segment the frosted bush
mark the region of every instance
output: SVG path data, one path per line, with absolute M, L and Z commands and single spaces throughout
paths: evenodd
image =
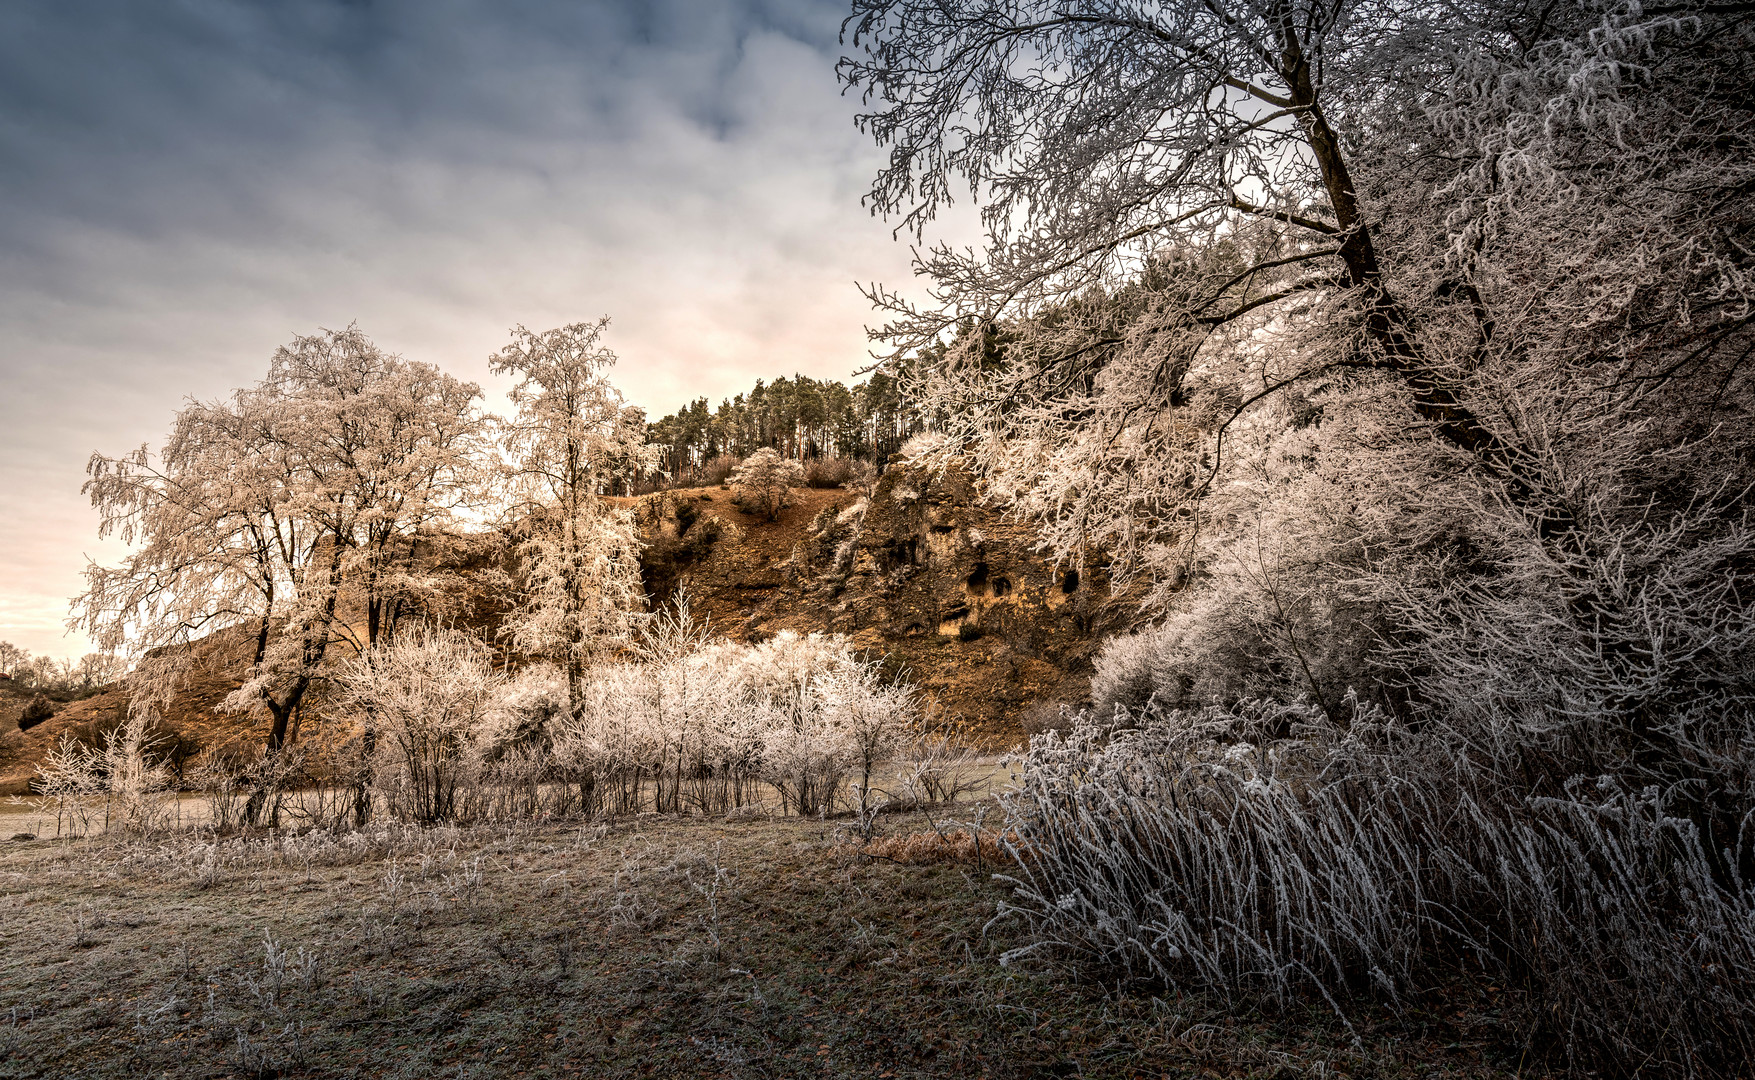
M 371 736 L 366 750 L 372 755 L 372 782 L 394 816 L 421 822 L 449 820 L 457 817 L 459 790 L 472 779 L 482 756 L 480 742 L 506 679 L 493 669 L 486 646 L 456 631 L 413 631 L 350 662 L 340 675 L 347 710 Z
M 1170 600 L 1170 611 L 1158 625 L 1108 640 L 1096 659 L 1091 698 L 1105 718 L 1118 706 L 1135 711 L 1152 702 L 1169 710 L 1261 698 L 1310 701 L 1337 716 L 1350 688 L 1371 684 L 1368 650 L 1380 632 L 1379 602 L 1352 584 L 1358 548 L 1329 534 L 1322 524 L 1325 515 L 1286 499 L 1287 492 L 1270 487 L 1246 497 L 1231 492 L 1227 501 L 1248 523 L 1231 536 L 1203 547 L 1194 587 Z
M 622 813 L 643 809 L 720 813 L 748 803 L 763 784 L 779 794 L 789 809 L 812 814 L 834 810 L 844 798 L 858 805 L 869 798 L 871 769 L 895 747 L 917 712 L 911 692 L 881 679 L 875 665 L 856 658 L 846 638 L 785 633 L 757 646 L 738 645 L 675 625 L 646 639 L 643 662 L 601 665 L 588 671 L 574 714 L 557 727 L 554 761 L 592 807 Z M 848 776 L 858 777 L 851 793 L 842 794 Z
M 568 779 L 556 764 L 553 752 L 555 730 L 569 709 L 565 674 L 552 664 L 535 664 L 516 674 L 501 685 L 470 744 L 476 759 L 475 786 L 468 809 L 471 816 L 534 816 L 545 810 L 545 785 Z M 570 795 L 560 799 L 561 804 L 571 803 Z
M 226 830 L 251 822 L 251 802 L 257 805 L 256 821 L 264 820 L 276 828 L 289 791 L 307 778 L 307 746 L 298 743 L 273 752 L 243 737 L 235 737 L 203 749 L 187 771 L 187 778 L 203 796 L 209 808 L 209 822 L 215 829 Z
M 144 710 L 133 710 L 125 722 L 107 731 L 99 745 L 85 745 L 64 734 L 58 745 L 47 754 L 38 772 L 37 785 L 42 794 L 56 801 L 58 827 L 65 825 L 82 834 L 100 817 L 104 826 L 144 833 L 163 825 L 167 812 L 166 797 L 171 785 L 171 769 L 153 757 L 154 739 L 149 730 L 156 715 Z
M 729 479 L 734 495 L 734 503 L 751 514 L 758 514 L 766 520 L 774 521 L 785 506 L 789 490 L 807 485 L 805 470 L 799 463 L 783 456 L 776 450 L 765 447 L 745 458 L 732 473 Z
M 490 710 L 484 715 L 482 728 L 476 737 L 482 752 L 491 758 L 527 748 L 548 748 L 555 725 L 566 714 L 568 707 L 566 679 L 563 672 L 551 664 L 535 664 L 517 673 L 501 685 Z
M 875 665 L 856 658 L 848 639 L 835 635 L 781 633 L 772 640 L 750 648 L 732 662 L 741 697 L 758 705 L 761 745 L 761 775 L 798 813 L 825 813 L 835 808 L 841 786 L 851 772 L 860 772 L 855 799 L 861 807 L 869 801 L 871 772 L 877 761 L 890 752 L 908 727 L 916 708 L 912 694 L 904 688 L 883 684 Z
M 625 659 L 582 668 L 576 687 L 559 667 L 539 663 L 510 676 L 494 670 L 489 649 L 460 632 L 411 632 L 347 665 L 338 714 L 358 725 L 369 766 L 361 780 L 395 818 L 426 823 L 467 818 L 536 816 L 553 813 L 724 813 L 756 802 L 764 788 L 777 794 L 787 809 L 808 815 L 871 807 L 874 775 L 902 746 L 919 712 L 912 689 L 882 677 L 877 664 L 858 657 L 845 637 L 784 633 L 756 646 L 716 639 L 691 618 L 685 597 L 676 607 L 646 619 Z
M 1519 516 L 1487 506 L 1474 507 L 1475 534 L 1486 572 L 1427 557 L 1410 573 L 1374 579 L 1403 630 L 1392 659 L 1421 693 L 1435 702 L 1435 715 L 1482 756 L 1522 775 L 1531 786 L 1550 793 L 1573 777 L 1615 774 L 1635 789 L 1657 784 L 1722 846 L 1739 836 L 1755 799 L 1755 611 L 1736 568 L 1755 565 L 1755 534 L 1744 512 L 1729 514 L 1705 501 L 1664 519 L 1646 507 L 1605 493 L 1578 501 L 1572 533 L 1556 541 Z

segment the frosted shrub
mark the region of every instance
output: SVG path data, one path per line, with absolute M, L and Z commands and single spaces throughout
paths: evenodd
M 711 655 L 667 664 L 620 664 L 599 666 L 588 672 L 575 715 L 563 724 L 556 741 L 556 761 L 580 786 L 582 799 L 612 814 L 642 810 L 721 812 L 741 803 L 754 781 L 754 760 L 759 745 L 751 735 L 754 727 L 724 683 Z
M 252 800 L 261 805 L 256 818 L 278 827 L 287 792 L 309 777 L 306 772 L 306 746 L 297 744 L 272 752 L 237 737 L 205 749 L 197 756 L 187 774 L 196 789 L 201 792 L 209 808 L 211 826 L 222 831 L 249 823 Z
M 1174 599 L 1172 609 L 1159 625 L 1107 640 L 1095 661 L 1091 699 L 1106 719 L 1117 705 L 1131 712 L 1152 703 L 1171 710 L 1260 698 L 1312 700 L 1326 712 L 1339 710 L 1350 687 L 1370 684 L 1367 648 L 1380 632 L 1378 605 L 1347 582 L 1355 548 L 1330 536 L 1320 527 L 1320 515 L 1295 504 L 1272 512 L 1244 505 L 1251 522 L 1236 535 L 1204 550 L 1195 589 Z M 1286 492 L 1273 491 L 1272 496 L 1285 500 Z M 1233 503 L 1247 503 L 1233 493 Z
M 634 650 L 639 661 L 599 665 L 586 672 L 572 713 L 556 730 L 555 757 L 559 770 L 575 784 L 586 809 L 623 813 L 639 809 L 648 790 L 653 810 L 720 812 L 742 802 L 753 777 L 753 749 L 746 730 L 749 722 L 727 667 L 736 647 L 709 644 L 705 628 L 692 621 L 686 596 L 674 608 L 657 614 L 642 627 Z
M 1187 660 L 1185 618 L 1106 639 L 1095 660 L 1090 694 L 1099 716 L 1109 717 L 1119 708 L 1124 716 L 1141 709 L 1155 701 L 1170 707 L 1182 706 L 1194 690 L 1194 678 L 1182 670 Z
M 910 738 L 900 758 L 901 769 L 897 775 L 897 797 L 906 803 L 916 806 L 929 803 L 948 804 L 983 787 L 980 762 L 961 723 L 919 731 Z
M 804 476 L 806 482 L 810 488 L 824 489 L 842 487 L 852 478 L 855 464 L 852 459 L 841 457 L 813 459 L 804 465 Z
M 783 798 L 789 807 L 804 815 L 832 811 L 845 778 L 857 769 L 862 777 L 856 798 L 862 807 L 869 795 L 871 768 L 905 729 L 914 704 L 906 690 L 882 685 L 875 667 L 856 658 L 847 639 L 840 636 L 783 632 L 768 642 L 752 647 L 736 660 L 734 667 L 742 696 L 758 706 L 762 731 L 761 775 Z
M 342 714 L 360 727 L 359 744 L 370 757 L 364 781 L 393 817 L 424 823 L 469 818 L 537 816 L 554 813 L 723 813 L 755 802 L 764 787 L 778 794 L 788 809 L 809 815 L 872 805 L 874 773 L 902 747 L 919 709 L 911 689 L 881 677 L 876 664 L 859 659 L 845 637 L 783 633 L 765 644 L 746 646 L 714 638 L 690 617 L 687 600 L 644 621 L 626 659 L 583 667 L 574 690 L 565 671 L 540 663 L 509 677 L 494 670 L 486 647 L 455 631 L 409 634 L 350 663 L 342 673 Z
M 1704 501 L 1661 519 L 1648 508 L 1610 490 L 1576 500 L 1571 534 L 1551 539 L 1521 515 L 1486 505 L 1470 507 L 1479 546 L 1491 559 L 1489 572 L 1467 572 L 1429 557 L 1412 572 L 1369 582 L 1390 598 L 1402 646 L 1390 657 L 1422 694 L 1438 703 L 1437 715 L 1475 754 L 1519 775 L 1533 788 L 1551 793 L 1573 777 L 1614 774 L 1636 789 L 1656 784 L 1712 836 L 1710 851 L 1739 839 L 1755 797 L 1755 610 L 1736 568 L 1755 565 L 1755 534 L 1744 511 L 1729 513 Z M 1547 470 L 1555 487 L 1566 481 L 1562 467 Z
M 853 809 L 863 817 L 875 809 L 873 779 L 876 769 L 899 751 L 918 711 L 918 699 L 912 688 L 898 683 L 879 684 L 869 666 L 852 663 L 828 674 L 820 684 L 828 728 L 838 733 L 853 784 L 849 800 Z
M 581 800 L 592 810 L 722 813 L 751 801 L 762 784 L 779 793 L 788 809 L 815 814 L 835 809 L 848 776 L 859 777 L 849 799 L 859 805 L 869 796 L 871 771 L 908 729 L 916 708 L 911 692 L 882 680 L 874 665 L 857 659 L 845 638 L 784 633 L 756 647 L 711 640 L 688 624 L 685 610 L 680 620 L 666 615 L 644 637 L 641 662 L 600 665 L 588 671 L 572 716 L 558 723 L 554 741 L 555 767 L 581 790 Z
M 457 817 L 459 788 L 473 778 L 481 753 L 478 744 L 505 678 L 492 669 L 488 650 L 476 640 L 455 631 L 418 631 L 404 635 L 348 664 L 339 678 L 346 692 L 346 709 L 371 733 L 372 780 L 394 816 L 421 822 L 445 821 Z
M 135 832 L 146 832 L 163 825 L 166 814 L 166 795 L 171 785 L 171 772 L 162 762 L 151 760 L 155 740 L 149 731 L 154 715 L 138 709 L 123 723 L 106 732 L 99 746 L 84 745 L 64 735 L 57 747 L 49 752 L 39 769 L 38 789 L 56 802 L 58 827 L 64 824 L 81 834 L 101 815 L 104 827 L 118 827 Z
M 797 462 L 783 456 L 771 448 L 762 448 L 743 460 L 731 474 L 729 479 L 734 495 L 732 501 L 742 509 L 770 521 L 777 519 L 791 489 L 806 486 L 807 480 L 804 468 Z

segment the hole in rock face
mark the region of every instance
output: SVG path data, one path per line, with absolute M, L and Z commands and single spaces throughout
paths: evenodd
M 992 595 L 996 597 L 1002 597 L 1008 595 L 1012 588 L 1012 584 L 1007 578 L 1001 577 L 992 578 Z
M 904 566 L 915 565 L 918 561 L 918 541 L 911 538 L 888 545 L 883 551 L 885 569 L 894 569 Z
M 969 592 L 974 595 L 986 595 L 989 583 L 989 568 L 985 562 L 977 562 L 969 576 L 966 583 Z
M 1076 591 L 1079 586 L 1079 575 L 1077 570 L 1067 570 L 1063 576 L 1061 584 L 1063 594 L 1070 594 Z

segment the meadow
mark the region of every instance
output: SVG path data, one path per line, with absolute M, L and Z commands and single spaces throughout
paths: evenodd
M 1198 997 L 1160 996 L 1042 958 L 1002 966 L 999 957 L 1025 940 L 1020 924 L 993 921 L 1007 867 L 994 842 L 997 804 L 987 798 L 935 813 L 882 814 L 869 842 L 851 819 L 746 814 L 735 820 L 679 815 L 424 827 L 389 824 L 357 832 L 215 834 L 204 829 L 0 843 L 0 1077 L 454 1077 L 549 1076 L 902 1077 L 1488 1075 L 1509 1067 L 1480 1029 L 1487 1017 L 1450 1000 L 1350 1033 L 1322 1008 L 1265 1015 L 1224 1009 Z M 969 840 L 978 818 L 986 821 L 980 855 Z

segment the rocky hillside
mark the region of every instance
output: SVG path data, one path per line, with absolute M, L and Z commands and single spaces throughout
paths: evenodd
M 683 489 L 622 501 L 634 509 L 646 547 L 642 566 L 653 603 L 667 603 L 684 589 L 716 632 L 750 643 L 784 631 L 841 633 L 921 686 L 935 722 L 961 725 L 970 737 L 995 750 L 1019 742 L 1034 719 L 1052 715 L 1059 704 L 1081 702 L 1087 694 L 1091 655 L 1103 637 L 1128 628 L 1137 617 L 1137 598 L 1112 595 L 1101 569 L 1079 573 L 1048 565 L 1032 550 L 1033 531 L 982 506 L 967 475 L 899 465 L 885 472 L 869 495 L 843 490 L 796 490 L 776 521 L 763 521 L 736 508 L 724 487 Z M 218 634 L 197 646 L 200 658 L 184 688 L 163 712 L 156 733 L 178 769 L 206 747 L 261 741 L 266 723 L 217 711 L 217 705 L 240 681 L 247 658 L 246 635 Z M 19 724 L 33 694 L 0 683 L 0 796 L 25 792 L 39 762 L 66 736 L 93 743 L 125 716 L 126 698 L 116 687 L 78 701 L 54 702 L 49 719 Z M 462 620 L 492 634 L 491 604 L 473 597 Z
M 937 719 L 966 724 L 987 746 L 1006 746 L 1020 739 L 1035 712 L 1086 698 L 1092 654 L 1102 638 L 1130 627 L 1138 619 L 1137 596 L 1110 596 L 1110 582 L 1100 568 L 1080 572 L 1047 564 L 1033 549 L 1034 531 L 982 505 L 966 473 L 902 466 L 886 470 L 869 498 L 847 491 L 797 491 L 776 522 L 759 522 L 732 507 L 725 489 L 686 489 L 649 496 L 638 503 L 638 518 L 647 549 L 648 589 L 660 603 L 684 588 L 718 631 L 742 640 L 760 640 L 782 630 L 843 632 L 872 654 L 886 655 L 921 686 Z

